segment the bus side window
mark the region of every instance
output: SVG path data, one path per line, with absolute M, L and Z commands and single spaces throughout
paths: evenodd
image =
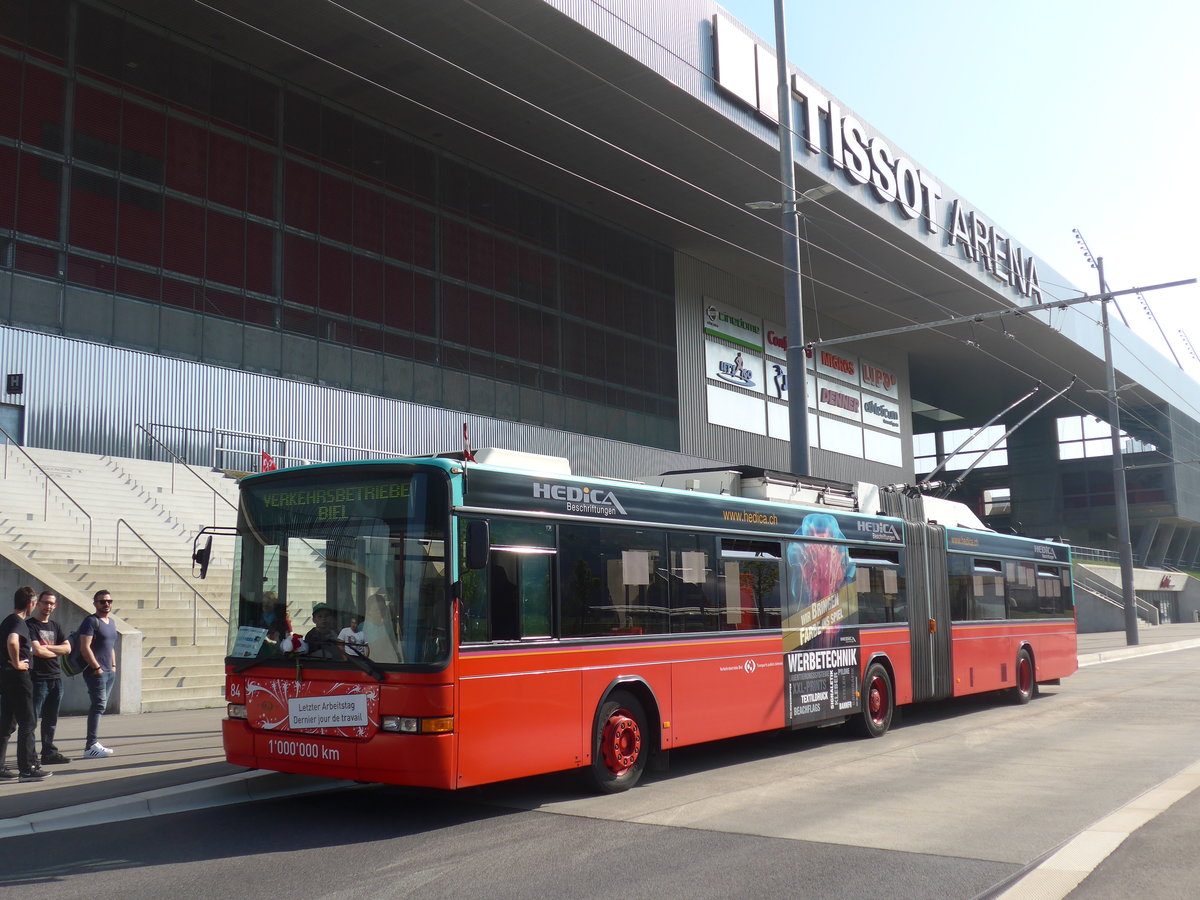
M 515 555 L 509 551 L 496 549 L 492 551 L 489 569 L 489 594 L 491 617 L 491 640 L 515 640 L 521 638 L 519 598 L 518 586 L 508 569 L 518 570 L 519 565 Z
M 462 570 L 464 621 L 462 627 L 462 642 L 510 641 L 551 635 L 553 598 L 554 526 L 515 520 L 494 519 L 490 521 L 491 549 L 487 566 L 478 570 Z
M 668 580 L 670 595 L 670 630 L 674 633 L 720 630 L 718 594 L 719 573 L 714 568 L 714 538 L 709 535 L 686 534 L 672 532 L 669 537 L 668 557 L 669 561 Z
M 487 569 L 469 569 L 466 564 L 466 526 L 460 527 L 460 561 L 461 593 L 460 638 L 463 643 L 474 643 L 487 641 L 489 637 L 488 618 L 488 594 Z
M 558 582 L 560 589 L 560 637 L 583 637 L 669 633 L 669 624 L 666 537 L 665 532 L 622 527 L 572 524 L 559 525 L 560 545 Z
M 903 596 L 903 582 L 899 573 L 899 551 L 873 548 L 851 548 L 849 552 L 856 565 L 857 612 L 859 624 L 903 622 L 907 620 L 907 611 Z
M 720 624 L 721 630 L 740 630 L 764 628 L 779 628 L 781 623 L 782 554 L 780 542 L 744 539 L 722 538 L 721 543 L 721 562 L 723 573 L 724 593 Z

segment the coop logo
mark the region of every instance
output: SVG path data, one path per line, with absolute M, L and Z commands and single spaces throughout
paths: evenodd
M 533 487 L 533 498 L 556 501 L 563 504 L 566 511 L 583 513 L 602 516 L 627 515 L 626 511 L 614 492 L 583 486 L 534 482 Z
M 719 361 L 716 374 L 718 378 L 732 384 L 748 388 L 756 387 L 752 370 L 745 367 L 742 353 L 738 352 L 732 361 Z

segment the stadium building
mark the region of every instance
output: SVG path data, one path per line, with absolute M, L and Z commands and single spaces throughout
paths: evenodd
M 0 350 L 6 377 L 0 425 L 22 447 L 126 459 L 183 459 L 204 469 L 255 470 L 265 453 L 280 464 L 459 449 L 465 423 L 473 444 L 565 456 L 580 473 L 642 479 L 670 469 L 740 465 L 789 468 L 787 338 L 779 212 L 748 210 L 746 203 L 780 198 L 774 49 L 708 0 L 450 0 L 382 3 L 261 0 L 3 0 L 0 9 Z M 842 481 L 910 484 L 957 448 L 963 437 L 1042 384 L 970 446 L 992 450 L 955 493 L 997 529 L 1065 538 L 1100 559 L 1118 547 L 1098 303 L 1046 311 L 1044 304 L 1084 295 L 1005 229 L 920 162 L 921 147 L 901 148 L 854 113 L 852 105 L 792 66 L 791 94 L 806 339 L 817 343 L 806 375 L 812 476 Z M 1200 569 L 1200 468 L 1176 463 L 1200 458 L 1196 383 L 1116 320 L 1112 328 L 1136 562 L 1154 571 L 1139 590 L 1149 622 L 1191 620 L 1200 598 L 1182 569 Z M 1003 309 L 1010 316 L 847 342 L 838 339 Z M 1098 605 L 1091 615 L 1098 627 L 1121 628 L 1121 612 Z M 1065 391 L 998 444 L 992 441 L 1057 392 Z M 952 461 L 951 479 L 975 458 Z

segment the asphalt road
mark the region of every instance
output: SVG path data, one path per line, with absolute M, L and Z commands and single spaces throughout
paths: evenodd
M 710 898 L 757 894 L 799 897 L 973 898 L 987 895 L 1093 824 L 1193 763 L 1200 757 L 1200 710 L 1192 698 L 1200 650 L 1189 650 L 1088 667 L 1023 708 L 993 697 L 935 704 L 912 711 L 882 740 L 853 739 L 834 729 L 752 737 L 673 753 L 669 772 L 649 774 L 642 786 L 623 795 L 595 796 L 581 793 L 577 777 L 569 773 L 450 793 L 371 786 L 5 840 L 0 845 L 0 896 L 26 892 L 38 897 L 262 897 L 459 896 L 609 898 L 615 895 Z M 1163 865 L 1193 842 L 1200 806 L 1192 793 L 1136 833 L 1080 886 L 1075 897 L 1192 897 L 1196 882 Z

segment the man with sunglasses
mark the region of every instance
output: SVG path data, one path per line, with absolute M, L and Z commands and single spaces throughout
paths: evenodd
M 97 738 L 100 719 L 106 710 L 109 694 L 116 675 L 117 667 L 116 645 L 117 641 L 117 630 L 110 617 L 113 602 L 109 590 L 100 590 L 95 593 L 93 600 L 96 612 L 86 617 L 79 630 L 80 654 L 85 664 L 84 677 L 90 700 L 84 758 L 89 759 L 107 758 L 115 752 L 101 744 Z

